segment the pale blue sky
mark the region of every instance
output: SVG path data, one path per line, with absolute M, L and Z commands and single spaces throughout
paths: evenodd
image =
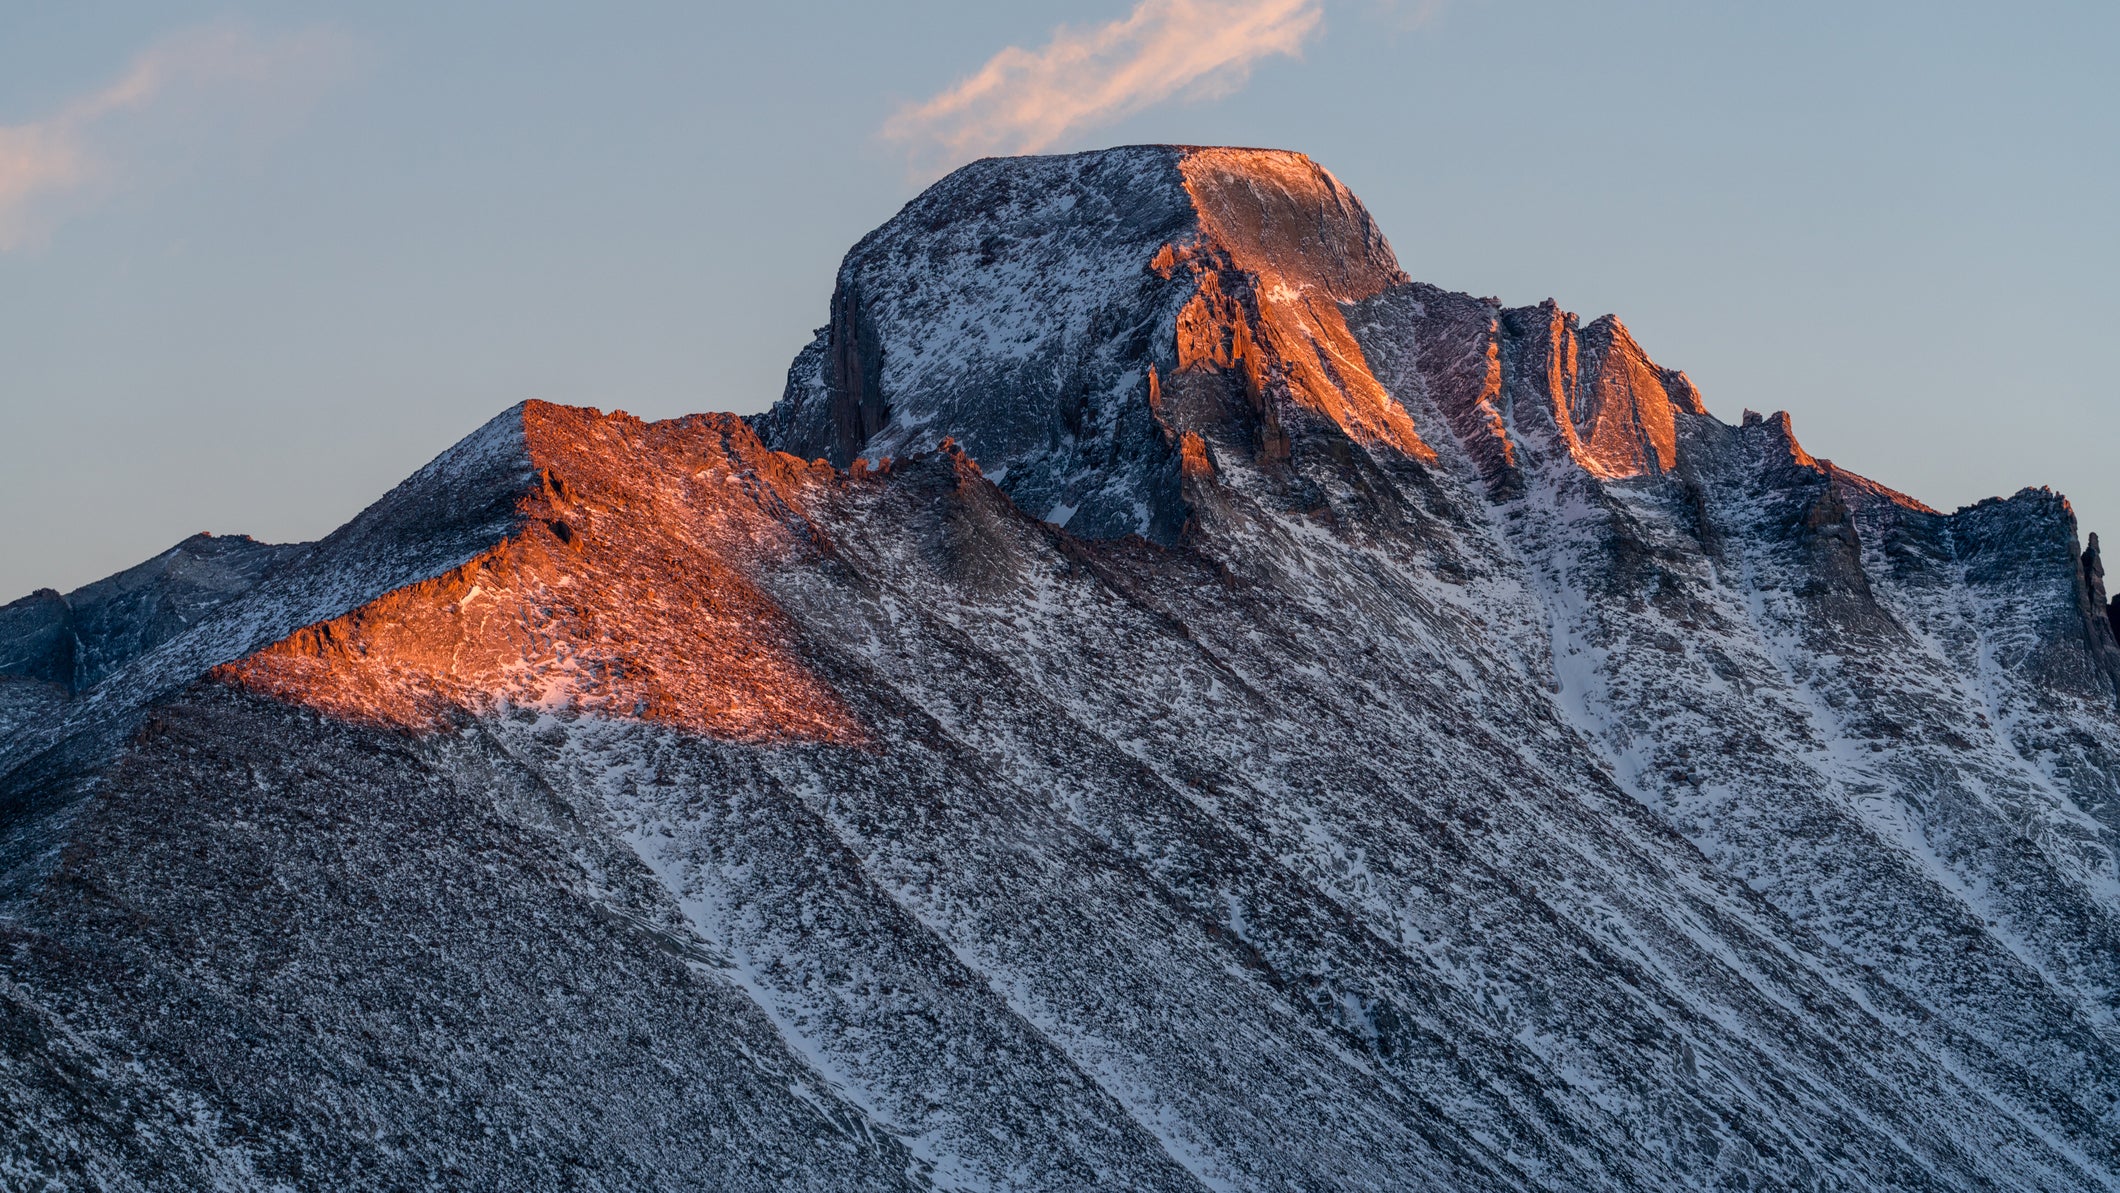
M 66 589 L 144 558 L 199 528 L 285 540 L 321 535 L 501 407 L 530 396 L 664 416 L 699 410 L 758 411 L 777 397 L 787 361 L 821 321 L 839 255 L 916 191 L 943 148 L 878 135 L 893 110 L 945 91 L 1007 45 L 1038 48 L 1061 20 L 1085 26 L 1126 17 L 1133 0 L 1065 5 L 956 3 L 596 4 L 31 3 L 0 1 L 0 601 L 45 584 Z M 1614 310 L 1662 363 L 1688 369 L 1719 416 L 1787 408 L 1810 450 L 1945 508 L 2034 483 L 2068 492 L 2088 528 L 2120 534 L 2115 316 L 2108 297 L 2120 258 L 2120 4 L 1402 2 L 1280 0 L 1324 13 L 1295 56 L 1267 55 L 1219 99 L 1182 94 L 1115 121 L 1065 129 L 1056 149 L 1159 140 L 1304 149 L 1364 197 L 1414 277 L 1522 304 L 1551 296 L 1587 317 Z M 8 170 L 26 178 L 28 145 L 54 183 L 10 207 Z

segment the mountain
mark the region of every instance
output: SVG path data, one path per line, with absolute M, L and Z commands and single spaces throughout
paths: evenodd
M 1784 415 L 1719 421 L 1684 374 L 1656 365 L 1619 322 L 1450 293 L 1409 280 L 1360 202 L 1307 157 L 1272 151 L 1155 146 L 973 163 L 937 184 L 849 252 L 822 328 L 769 413 L 656 422 L 532 402 L 505 412 L 328 538 L 295 548 L 207 538 L 75 595 L 37 594 L 0 616 L 0 1182 L 25 1188 L 1084 1189 L 2083 1189 L 2120 1187 L 2120 649 L 2096 544 L 2046 489 L 1943 513 L 1804 452 Z

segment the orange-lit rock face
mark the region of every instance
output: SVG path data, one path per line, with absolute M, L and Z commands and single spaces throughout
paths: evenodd
M 858 745 L 865 736 L 838 696 L 800 660 L 792 621 L 746 577 L 752 563 L 805 548 L 800 496 L 831 474 L 763 448 L 735 416 L 702 416 L 651 424 L 624 416 L 533 403 L 524 409 L 525 439 L 540 481 L 520 499 L 525 529 L 447 574 L 405 588 L 216 671 L 223 680 L 349 720 L 410 729 L 435 727 L 457 712 L 483 713 L 504 704 L 646 720 L 717 738 L 756 743 L 806 739 Z
M 1382 444 L 1427 461 L 1435 457 L 1405 410 L 1375 379 L 1339 305 L 1368 297 L 1405 279 L 1366 211 L 1336 179 L 1302 155 L 1271 151 L 1197 149 L 1186 151 L 1179 165 L 1200 220 L 1200 242 L 1179 253 L 1166 249 L 1154 264 L 1166 277 L 1182 266 L 1193 270 L 1200 290 L 1181 315 L 1177 331 L 1180 368 L 1238 369 L 1256 406 L 1264 387 L 1277 379 L 1295 403 L 1325 416 L 1362 442 Z
M 1576 391 L 1573 414 L 1581 456 L 1609 474 L 1626 475 L 1667 471 L 1676 465 L 1675 410 L 1706 413 L 1690 383 L 1654 365 L 1621 323 L 1608 315 L 1592 323 L 1582 334 L 1583 373 Z
M 1698 393 L 1683 373 L 1654 365 L 1619 320 L 1607 315 L 1579 329 L 1573 316 L 1549 302 L 1531 310 L 1541 325 L 1529 331 L 1529 364 L 1535 370 L 1558 433 L 1571 455 L 1587 472 L 1608 479 L 1657 474 L 1674 468 L 1677 460 L 1676 413 L 1706 414 Z
M 1183 476 L 1194 479 L 1214 476 L 1214 469 L 1204 440 L 1195 432 L 1185 431 L 1180 440 L 1181 472 Z

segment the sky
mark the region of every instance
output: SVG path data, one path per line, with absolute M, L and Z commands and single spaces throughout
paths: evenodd
M 1274 146 L 1307 151 L 1362 196 L 1414 278 L 1522 305 L 1550 297 L 1587 318 L 1617 312 L 1659 363 L 1688 370 L 1718 417 L 1788 409 L 1808 450 L 1945 509 L 2042 483 L 2071 496 L 2085 530 L 2120 535 L 2120 332 L 2109 295 L 2120 270 L 2120 4 L 2086 3 L 1543 3 L 1526 0 L 1079 0 L 1075 3 L 487 4 L 0 0 L 0 601 L 45 586 L 66 590 L 149 557 L 199 529 L 292 541 L 323 535 L 478 424 L 525 397 L 624 409 L 645 417 L 767 407 L 826 308 L 839 257 L 949 167 L 984 154 L 1169 142 Z

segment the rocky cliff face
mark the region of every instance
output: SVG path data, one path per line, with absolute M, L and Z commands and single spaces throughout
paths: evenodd
M 2082 1189 L 2120 1186 L 2120 657 L 2096 545 L 2044 489 L 1944 514 L 1805 453 L 1783 415 L 1725 424 L 1614 321 L 1497 304 L 1408 281 L 1359 202 L 1307 158 L 1263 151 L 1147 147 L 975 164 L 939 184 L 850 252 L 823 329 L 770 414 L 657 422 L 533 404 L 506 413 L 325 541 L 228 568 L 211 601 L 177 587 L 135 607 L 185 609 L 177 630 L 136 628 L 101 675 L 54 681 L 51 597 L 0 613 L 11 721 L 0 758 L 0 1170 L 14 1180 L 133 1187 L 1808 1189 Z

